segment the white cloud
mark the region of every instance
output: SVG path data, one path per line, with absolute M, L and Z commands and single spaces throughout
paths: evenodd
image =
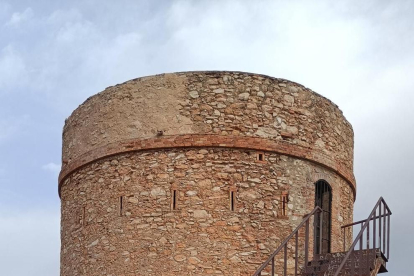
M 50 163 L 43 165 L 42 168 L 43 170 L 51 172 L 55 174 L 58 174 L 59 173 L 61 169 L 61 165 L 59 164 L 55 164 L 57 163 L 50 162 Z
M 16 27 L 25 22 L 26 21 L 30 20 L 33 16 L 34 15 L 33 10 L 29 7 L 22 12 L 17 12 L 13 13 L 10 19 L 6 24 L 6 26 Z

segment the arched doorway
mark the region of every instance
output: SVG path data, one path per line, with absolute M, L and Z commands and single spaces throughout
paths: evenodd
M 315 184 L 315 207 L 318 206 L 323 210 L 322 223 L 321 225 L 321 216 L 316 216 L 315 223 L 315 246 L 316 254 L 322 254 L 331 252 L 331 216 L 332 194 L 332 190 L 330 186 L 327 181 L 323 180 L 318 180 Z M 322 232 L 320 230 L 322 226 Z

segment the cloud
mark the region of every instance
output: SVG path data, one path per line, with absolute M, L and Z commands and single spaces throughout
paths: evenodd
M 51 172 L 55 174 L 58 174 L 59 173 L 61 169 L 61 165 L 59 164 L 55 164 L 57 163 L 50 162 L 50 163 L 43 165 L 42 168 L 43 170 Z
M 29 7 L 22 12 L 17 12 L 13 13 L 10 19 L 5 25 L 11 27 L 16 27 L 25 22 L 30 20 L 33 16 L 34 15 L 33 10 Z
M 39 185 L 31 190 L 28 183 L 44 183 L 45 173 L 31 175 L 30 182 L 12 172 L 13 166 L 20 167 L 22 156 L 33 165 L 33 172 L 43 171 L 54 175 L 60 172 L 60 164 L 52 162 L 43 165 L 31 160 L 38 160 L 37 152 L 42 152 L 44 160 L 59 160 L 60 151 L 51 149 L 57 147 L 64 118 L 84 100 L 108 86 L 140 76 L 173 71 L 196 70 L 234 70 L 256 72 L 289 79 L 301 83 L 334 101 L 344 112 L 355 129 L 355 173 L 358 183 L 358 192 L 354 218 L 362 220 L 380 195 L 384 195 L 395 215 L 393 219 L 393 252 L 407 257 L 395 258 L 390 262 L 391 275 L 404 275 L 404 264 L 409 263 L 409 253 L 401 254 L 408 248 L 405 244 L 414 242 L 406 232 L 414 228 L 404 217 L 409 217 L 414 210 L 409 197 L 414 192 L 410 181 L 414 178 L 413 166 L 414 110 L 411 106 L 414 101 L 414 84 L 410 75 L 414 68 L 414 38 L 412 34 L 414 5 L 412 1 L 272 1 L 123 1 L 122 5 L 108 1 L 49 1 L 47 9 L 43 6 L 47 1 L 34 1 L 31 8 L 14 9 L 18 1 L 9 1 L 12 5 L 0 1 L 0 130 L 0 147 L 27 129 L 27 121 L 22 112 L 32 115 L 30 139 L 15 140 L 17 146 L 9 156 L 1 156 L 8 166 L 3 171 L 3 185 L 5 177 L 11 178 L 1 192 L 18 206 L 23 206 L 15 198 L 19 195 L 43 203 L 49 193 Z M 37 219 L 45 214 L 24 212 L 15 219 L 0 217 L 0 225 L 20 224 L 25 227 L 34 227 L 41 239 L 50 234 L 47 230 L 41 232 L 41 226 L 30 222 L 30 215 Z M 37 240 L 21 229 L 14 235 L 22 239 L 11 251 L 16 260 L 22 260 L 17 252 L 36 252 Z M 11 261 L 4 275 L 49 275 L 40 271 L 45 264 L 33 265 L 39 272 L 28 272 Z M 55 263 L 53 276 L 58 274 L 58 260 L 51 258 Z M 43 225 L 55 227 L 60 224 L 51 220 Z M 29 146 L 30 142 L 38 146 L 38 151 L 28 150 Z M 14 266 L 18 268 L 19 274 L 8 273 Z M 3 236 L 15 230 L 10 228 L 7 232 L 0 232 Z M 23 194 L 17 187 L 26 187 Z M 52 185 L 43 185 L 47 190 Z

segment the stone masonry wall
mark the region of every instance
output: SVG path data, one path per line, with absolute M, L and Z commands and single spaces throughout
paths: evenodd
M 309 162 L 278 154 L 266 153 L 264 162 L 256 161 L 256 151 L 211 148 L 193 149 L 189 148 L 134 152 L 106 158 L 83 167 L 66 179 L 61 191 L 62 207 L 62 234 L 61 275 L 112 275 L 251 275 L 279 244 L 314 207 L 314 182 L 321 177 L 328 181 L 333 190 L 332 209 L 332 252 L 341 251 L 343 246 L 340 225 L 352 222 L 353 193 L 350 187 L 342 178 L 326 169 Z M 281 216 L 280 196 L 284 192 L 290 194 L 286 216 Z M 171 189 L 177 189 L 177 210 L 171 210 Z M 236 199 L 234 211 L 229 210 L 229 190 L 235 191 Z M 289 249 L 289 269 L 293 269 L 293 247 Z M 122 211 L 119 203 L 121 195 L 123 199 Z
M 343 251 L 343 238 L 340 226 L 351 222 L 356 189 L 353 173 L 353 129 L 336 105 L 327 99 L 297 83 L 261 75 L 238 72 L 183 72 L 141 78 L 108 88 L 85 101 L 66 121 L 63 133 L 62 168 L 59 178 L 59 192 L 62 204 L 61 233 L 61 276 L 182 275 L 251 275 L 269 255 L 315 206 L 315 181 L 325 179 L 332 188 L 332 252 Z M 286 215 L 282 214 L 280 199 L 283 194 L 289 194 Z M 289 272 L 292 268 L 294 249 L 289 244 Z M 231 210 L 230 193 L 235 195 L 234 210 Z M 174 190 L 177 196 L 176 209 L 172 208 Z M 351 241 L 352 233 L 347 233 L 347 246 Z M 264 154 L 264 161 L 258 161 L 258 153 Z M 304 233 L 300 233 L 300 238 L 303 244 Z
M 63 168 L 80 157 L 109 144 L 129 139 L 145 139 L 155 137 L 160 130 L 164 136 L 192 134 L 210 134 L 234 137 L 258 137 L 275 141 L 282 141 L 294 146 L 317 151 L 334 160 L 351 175 L 353 170 L 353 133 L 351 125 L 347 122 L 339 108 L 329 100 L 296 83 L 261 75 L 237 72 L 187 72 L 160 75 L 136 79 L 111 87 L 87 100 L 66 120 L 63 136 Z

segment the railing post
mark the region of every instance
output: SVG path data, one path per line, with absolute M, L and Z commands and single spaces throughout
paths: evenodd
M 296 232 L 295 239 L 295 274 L 293 275 L 297 276 L 298 259 L 298 232 Z
M 369 250 L 370 246 L 370 239 L 369 241 L 370 237 L 369 232 L 370 221 L 368 221 L 367 228 L 366 227 L 367 233 L 367 242 L 366 240 L 367 248 L 365 249 Z
M 272 270 L 271 275 L 274 276 L 275 268 L 275 259 L 273 256 L 272 261 L 272 269 L 271 267 Z
M 387 260 L 389 259 L 390 245 L 390 221 L 391 215 L 390 217 L 390 212 L 388 209 L 388 217 L 387 221 L 388 225 L 387 238 Z
M 385 205 L 384 206 L 384 216 L 383 220 L 384 218 L 383 225 L 383 253 L 385 256 L 386 248 L 386 213 L 387 211 Z M 380 219 L 381 221 L 381 218 Z
M 288 275 L 287 274 L 287 244 L 286 242 L 284 249 L 284 276 Z
M 309 220 L 307 220 L 305 230 L 305 266 L 307 266 L 308 260 L 309 243 Z M 314 250 L 314 254 L 315 256 L 315 252 Z M 315 241 L 314 242 L 315 244 Z
M 346 242 L 346 228 L 343 228 L 343 249 L 344 253 L 346 249 L 346 244 L 345 246 Z
M 382 200 L 379 206 L 379 248 L 382 253 L 382 246 L 381 241 L 382 243 L 381 236 L 382 232 L 381 231 L 382 219 L 381 221 L 382 211 Z
M 319 254 L 323 253 L 322 252 L 323 238 L 323 211 L 321 211 L 320 214 L 320 223 L 319 228 L 320 226 L 319 233 Z
M 376 215 L 376 213 L 375 211 L 373 222 L 373 249 L 376 249 L 377 248 L 376 235 L 377 235 L 376 230 L 377 219 L 375 219 Z

